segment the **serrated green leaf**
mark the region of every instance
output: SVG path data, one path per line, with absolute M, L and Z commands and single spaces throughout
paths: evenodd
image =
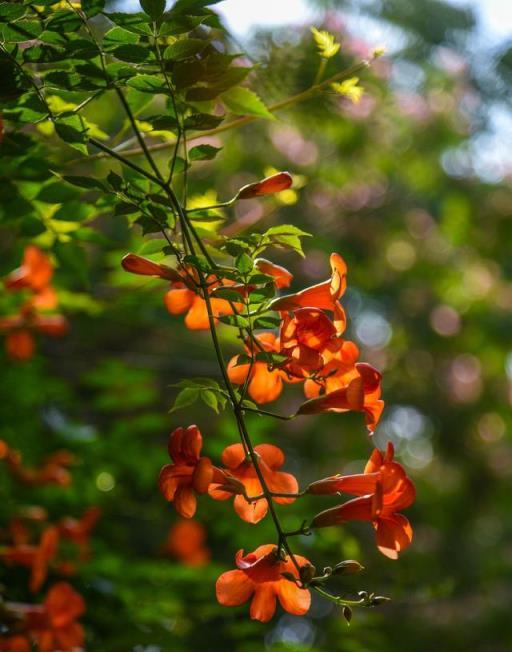
M 258 95 L 249 89 L 242 87 L 235 87 L 221 94 L 220 98 L 227 108 L 234 113 L 238 115 L 251 115 L 267 119 L 274 120 L 274 116 L 270 112 Z

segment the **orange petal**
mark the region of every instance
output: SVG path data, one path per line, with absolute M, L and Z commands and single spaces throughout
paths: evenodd
M 270 469 L 275 470 L 279 468 L 284 464 L 285 458 L 284 454 L 280 448 L 274 445 L 270 444 L 258 444 L 254 449 Z
M 269 582 L 269 583 L 258 584 L 255 588 L 255 594 L 251 602 L 250 613 L 251 619 L 258 620 L 262 622 L 268 622 L 274 615 L 276 607 L 276 595 L 274 589 L 273 583 Z
M 332 272 L 330 284 L 330 292 L 333 300 L 337 300 L 342 296 L 346 289 L 346 283 L 347 267 L 345 262 L 341 256 L 336 253 L 332 253 L 330 257 L 330 263 Z
M 174 472 L 174 465 L 165 465 L 160 472 L 158 481 L 159 489 L 167 501 L 173 501 L 179 482 Z
M 311 603 L 311 595 L 309 590 L 301 588 L 293 582 L 283 578 L 277 584 L 277 594 L 280 603 L 284 610 L 291 614 L 299 616 L 305 614 L 309 610 Z
M 242 570 L 232 570 L 224 573 L 217 579 L 216 586 L 216 596 L 219 603 L 224 606 L 237 606 L 246 602 L 250 597 L 254 590 L 254 586 L 252 582 Z
M 282 377 L 279 369 L 269 370 L 266 362 L 256 362 L 253 366 L 250 384 L 249 382 L 248 392 L 251 398 L 258 404 L 264 404 L 276 400 L 282 392 Z
M 174 505 L 177 512 L 185 518 L 189 518 L 193 517 L 196 511 L 197 501 L 194 491 L 190 486 L 179 486 L 174 496 Z
M 203 494 L 208 492 L 209 485 L 211 484 L 213 477 L 213 466 L 211 460 L 206 457 L 202 457 L 197 464 L 192 476 L 192 484 L 195 491 L 199 494 Z
M 206 302 L 200 297 L 194 294 L 191 306 L 185 318 L 185 324 L 188 329 L 193 330 L 209 330 L 209 320 Z
M 195 297 L 195 294 L 187 288 L 172 288 L 164 295 L 164 304 L 169 313 L 174 315 L 181 314 L 189 309 Z
M 283 472 L 274 472 L 268 478 L 267 483 L 272 492 L 279 493 L 298 493 L 298 483 L 295 477 L 291 474 Z M 277 497 L 273 500 L 280 504 L 288 504 L 294 502 L 295 498 Z
M 35 343 L 30 331 L 23 329 L 8 332 L 5 342 L 6 351 L 9 357 L 14 360 L 24 361 L 30 359 L 33 355 L 35 348 Z
M 293 275 L 285 268 L 263 258 L 257 258 L 254 262 L 255 267 L 262 273 L 273 277 L 276 288 L 281 289 L 285 287 L 288 287 L 293 279 Z
M 377 544 L 379 551 L 386 556 L 392 559 L 397 559 L 399 553 L 406 549 L 412 543 L 413 533 L 412 528 L 407 518 L 400 514 L 396 514 L 391 517 L 379 518 L 375 525 Z
M 245 452 L 242 444 L 233 444 L 226 447 L 223 452 L 221 457 L 222 463 L 230 469 L 235 469 L 241 464 L 245 461 Z
M 244 383 L 246 379 L 249 372 L 250 364 L 237 364 L 239 356 L 235 356 L 229 361 L 227 369 L 229 378 L 232 383 L 239 385 Z
M 341 523 L 352 520 L 358 520 L 369 521 L 373 520 L 372 505 L 372 496 L 363 496 L 351 500 L 340 506 L 328 509 L 316 515 L 313 520 L 311 526 L 317 528 L 341 524 Z
M 241 495 L 236 495 L 234 501 L 234 507 L 235 511 L 241 519 L 251 524 L 255 524 L 262 520 L 266 516 L 268 509 L 268 505 L 266 499 L 260 499 L 250 503 Z M 248 496 L 254 496 L 261 493 L 261 486 L 258 481 L 258 486 L 251 484 L 251 487 L 247 489 Z M 256 491 L 252 490 L 256 488 Z

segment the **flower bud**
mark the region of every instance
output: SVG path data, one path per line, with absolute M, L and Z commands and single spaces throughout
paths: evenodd
M 316 574 L 316 569 L 312 564 L 308 564 L 300 567 L 300 577 L 303 584 L 305 585 L 309 584 Z
M 289 188 L 292 184 L 292 176 L 287 172 L 280 172 L 255 183 L 249 184 L 241 188 L 237 194 L 235 199 L 247 199 L 280 192 Z
M 350 575 L 358 573 L 364 570 L 364 566 L 355 560 L 346 560 L 337 564 L 334 568 L 332 572 L 333 575 Z
M 155 276 L 172 281 L 179 281 L 183 280 L 177 271 L 165 265 L 156 263 L 146 258 L 130 253 L 123 257 L 121 264 L 124 270 L 139 275 Z

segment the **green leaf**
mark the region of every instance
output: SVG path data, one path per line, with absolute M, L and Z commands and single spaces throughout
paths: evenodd
M 88 139 L 87 134 L 87 128 L 81 116 L 77 115 L 72 115 L 70 116 L 61 118 L 55 122 L 55 128 L 58 135 L 69 145 L 84 154 L 88 154 L 88 150 L 86 144 Z
M 211 160 L 215 158 L 218 153 L 223 148 L 217 148 L 207 144 L 196 146 L 189 151 L 189 159 L 192 161 L 198 161 Z
M 152 93 L 167 93 L 168 90 L 164 82 L 158 76 L 142 74 L 134 77 L 128 80 L 127 85 L 141 92 Z
M 241 253 L 235 261 L 235 265 L 238 270 L 243 274 L 247 274 L 252 271 L 254 264 L 252 259 L 247 253 Z
M 300 238 L 303 237 L 310 237 L 310 234 L 292 225 L 279 225 L 270 228 L 263 234 L 261 244 L 264 245 L 273 245 L 281 248 L 290 249 L 296 252 L 304 258 L 304 255 Z
M 76 176 L 66 175 L 61 177 L 67 182 L 73 185 L 81 188 L 90 189 L 105 190 L 105 185 L 100 181 L 94 178 L 81 176 Z
M 152 239 L 145 242 L 139 250 L 138 253 L 141 255 L 149 255 L 162 252 L 166 242 L 164 239 L 156 238 L 157 239 Z
M 122 44 L 128 44 L 132 45 L 138 43 L 139 37 L 135 34 L 121 27 L 114 27 L 105 34 L 103 42 L 103 46 L 106 51 L 109 51 Z
M 78 192 L 68 186 L 57 181 L 43 187 L 36 197 L 37 200 L 42 202 L 51 204 L 62 203 L 73 200 L 73 199 L 77 198 Z
M 238 115 L 250 115 L 273 120 L 274 118 L 261 99 L 252 90 L 242 87 L 235 87 L 221 94 L 221 100 L 229 110 Z
M 217 414 L 219 413 L 218 404 L 218 399 L 217 395 L 214 391 L 210 390 L 203 390 L 200 395 L 203 402 L 209 407 L 214 410 Z
M 144 118 L 144 120 L 152 125 L 154 130 L 159 131 L 173 131 L 177 129 L 179 125 L 177 118 L 173 116 L 169 115 L 157 115 L 155 116 Z
M 248 319 L 243 316 L 239 315 L 225 315 L 219 317 L 219 321 L 225 324 L 239 328 L 248 328 L 250 325 Z
M 140 0 L 140 4 L 144 12 L 148 15 L 155 21 L 159 19 L 163 14 L 165 10 L 165 0 Z
M 201 113 L 189 115 L 185 120 L 184 125 L 185 129 L 202 130 L 210 130 L 215 128 L 223 121 L 223 117 L 219 116 Z
M 169 411 L 169 412 L 173 412 L 177 410 L 188 406 L 196 402 L 199 397 L 200 391 L 198 388 L 192 387 L 186 387 L 180 391 L 175 400 L 173 405 Z
M 180 61 L 201 53 L 208 45 L 208 41 L 201 39 L 196 39 L 186 37 L 177 41 L 166 48 L 163 54 L 164 59 L 176 61 Z

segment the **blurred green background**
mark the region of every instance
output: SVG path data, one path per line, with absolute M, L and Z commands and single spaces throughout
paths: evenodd
M 165 283 L 127 276 L 118 265 L 123 254 L 141 249 L 141 234 L 130 232 L 124 217 L 99 213 L 65 253 L 55 250 L 58 263 L 55 280 L 72 330 L 64 340 L 41 340 L 37 357 L 24 364 L 12 363 L 1 353 L 0 436 L 34 462 L 55 449 L 68 448 L 78 456 L 71 488 L 22 488 L 2 472 L 0 514 L 6 519 L 18 505 L 44 504 L 54 521 L 64 515 L 79 516 L 88 505 L 99 505 L 104 512 L 92 538 L 94 555 L 73 583 L 87 599 L 88 649 L 97 652 L 179 652 L 183 650 L 387 652 L 392 650 L 505 652 L 511 649 L 512 545 L 510 404 L 512 375 L 512 199 L 509 156 L 489 157 L 489 140 L 498 149 L 507 143 L 497 127 L 510 108 L 511 49 L 477 39 L 478 23 L 473 11 L 436 0 L 381 2 L 317 2 L 324 19 L 317 23 L 342 38 L 342 52 L 333 67 L 366 55 L 379 44 L 365 39 L 364 24 L 384 25 L 396 38 L 388 42 L 389 54 L 360 76 L 365 93 L 359 105 L 335 96 L 323 96 L 279 114 L 277 122 L 261 122 L 203 141 L 224 148 L 216 162 L 201 164 L 191 178 L 198 195 L 216 187 L 222 199 L 244 184 L 272 171 L 288 169 L 296 178 L 297 190 L 273 201 L 246 203 L 234 212 L 237 221 L 256 228 L 290 222 L 314 234 L 305 243 L 306 259 L 278 252 L 273 259 L 294 271 L 296 289 L 327 277 L 329 252 L 339 251 L 349 264 L 349 289 L 343 301 L 349 316 L 349 335 L 362 347 L 362 358 L 382 370 L 386 409 L 373 441 L 382 447 L 390 438 L 418 489 L 417 502 L 408 512 L 416 534 L 412 547 L 395 563 L 376 551 L 370 526 L 361 523 L 300 538 L 301 552 L 321 565 L 357 557 L 368 570 L 338 586 L 342 592 L 365 588 L 394 598 L 380 609 L 356 611 L 350 628 L 332 605 L 315 599 L 310 614 L 299 619 L 280 612 L 267 626 L 249 621 L 246 607 L 225 610 L 216 603 L 213 586 L 219 573 L 233 567 L 234 552 L 274 540 L 269 518 L 256 526 L 242 524 L 228 504 L 201 499 L 197 517 L 205 524 L 213 561 L 203 568 L 189 568 L 161 553 L 168 529 L 177 517 L 156 489 L 157 473 L 166 460 L 167 432 L 196 421 L 204 434 L 206 453 L 218 458 L 224 446 L 237 440 L 235 425 L 229 413 L 217 417 L 202 406 L 167 414 L 176 391 L 170 385 L 187 376 L 219 376 L 208 334 L 186 332 L 181 319 L 168 316 L 161 301 Z M 325 416 L 282 423 L 255 417 L 248 422 L 255 442 L 273 441 L 287 452 L 287 467 L 302 484 L 335 472 L 360 472 L 371 448 L 360 415 Z M 252 75 L 252 85 L 269 104 L 311 85 L 319 62 L 308 26 L 256 31 L 242 47 L 260 64 Z M 0 273 L 5 274 L 17 266 L 30 235 L 30 224 L 23 236 L 8 227 L 0 230 Z M 26 599 L 24 570 L 0 567 L 0 582 L 12 588 L 9 599 Z M 290 529 L 319 506 L 306 500 L 279 510 Z M 59 229 L 73 233 L 73 213 L 88 211 L 70 193 Z M 300 401 L 300 390 L 291 386 L 274 409 L 287 413 Z M 76 158 L 62 144 L 62 150 L 41 151 L 42 159 L 63 162 Z M 119 115 L 102 100 L 102 118 L 113 132 L 119 128 Z M 239 352 L 236 340 L 227 330 L 222 331 L 227 354 Z M 350 32 L 353 11 L 366 17 L 357 30 Z M 47 245 L 49 235 L 34 230 L 34 240 Z M 103 175 L 111 165 L 99 160 L 96 166 Z

